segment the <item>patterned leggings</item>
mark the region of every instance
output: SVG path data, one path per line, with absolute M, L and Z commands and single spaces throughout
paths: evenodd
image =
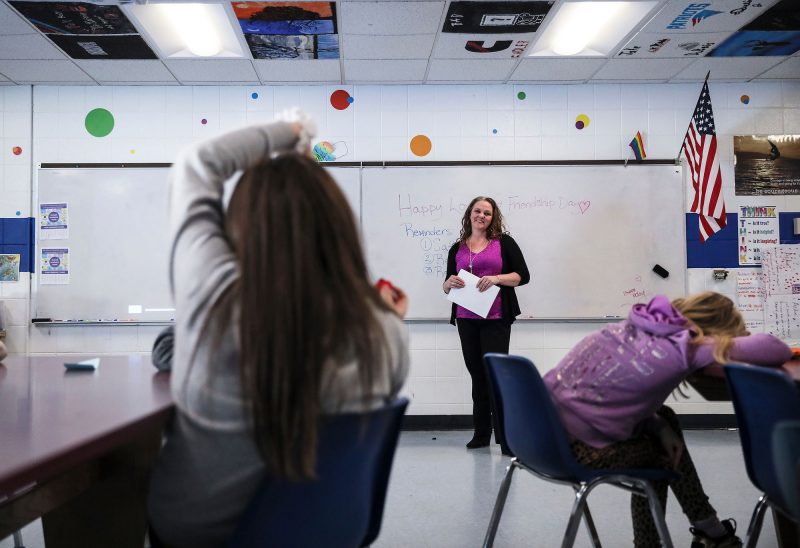
M 598 449 L 576 440 L 571 443 L 571 450 L 579 462 L 591 468 L 624 468 L 669 467 L 668 460 L 658 440 L 646 434 L 640 434 L 629 439 Z M 687 449 L 685 449 L 676 471 L 681 477 L 669 484 L 683 511 L 692 523 L 708 518 L 716 514 L 703 489 L 695 468 Z M 631 495 L 631 509 L 634 533 L 634 545 L 641 548 L 660 547 L 660 541 L 646 498 L 636 495 Z M 683 440 L 683 435 L 674 412 L 668 406 L 662 406 L 657 412 Z M 662 507 L 666 509 L 668 481 L 653 482 Z

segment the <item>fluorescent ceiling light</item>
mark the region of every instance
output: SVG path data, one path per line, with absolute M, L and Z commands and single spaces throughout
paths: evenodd
M 163 57 L 176 58 L 215 57 L 243 57 L 244 53 L 224 4 L 176 3 L 149 3 L 122 6 L 139 24 L 140 29 L 155 45 Z
M 572 55 L 591 56 L 605 56 L 647 15 L 658 2 L 652 1 L 567 1 L 563 3 L 532 49 L 531 56 L 568 56 Z

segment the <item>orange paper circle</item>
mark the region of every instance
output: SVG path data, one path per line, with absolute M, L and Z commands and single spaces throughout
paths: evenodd
M 411 139 L 410 144 L 410 148 L 413 154 L 417 156 L 425 156 L 431 152 L 432 146 L 432 142 L 427 136 L 423 135 L 416 135 Z

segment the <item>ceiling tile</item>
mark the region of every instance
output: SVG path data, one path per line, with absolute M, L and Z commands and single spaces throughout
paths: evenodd
M 603 80 L 618 81 L 664 81 L 669 79 L 694 61 L 693 59 L 611 59 L 592 77 L 593 81 Z
M 420 82 L 424 80 L 427 64 L 427 60 L 344 60 L 344 77 L 346 83 L 369 82 Z
M 512 59 L 521 57 L 535 37 L 535 34 L 521 34 L 517 35 L 501 34 L 483 34 L 479 35 L 451 33 L 440 33 L 434 51 L 433 57 L 439 59 L 468 59 L 475 60 L 498 59 Z
M 29 59 L 50 59 L 67 60 L 67 57 L 47 39 L 41 35 L 37 34 L 26 34 L 22 35 L 0 35 L 0 59 L 7 59 L 25 60 Z
M 254 60 L 254 64 L 261 80 L 265 84 L 280 82 L 304 82 L 337 83 L 341 82 L 340 65 L 339 60 Z
M 428 75 L 427 81 L 451 81 L 456 82 L 473 81 L 505 82 L 518 60 L 432 60 Z
M 80 83 L 95 84 L 93 80 L 71 61 L 53 60 L 0 60 L 0 73 L 19 84 L 66 83 Z
M 511 76 L 510 80 L 515 82 L 524 81 L 577 81 L 588 80 L 601 67 L 606 63 L 607 59 L 583 58 L 548 58 L 528 57 L 523 59 Z
M 338 2 L 337 7 L 339 11 L 340 33 L 345 34 L 388 35 L 431 34 L 439 31 L 439 25 L 446 2 L 353 2 Z
M 251 61 L 238 59 L 211 59 L 205 60 L 173 59 L 164 61 L 164 63 L 177 79 L 183 83 L 193 82 L 222 83 L 226 84 L 233 83 L 255 83 L 259 82 L 258 76 L 252 65 Z
M 690 66 L 674 76 L 673 81 L 690 80 L 703 80 L 709 70 L 710 72 L 709 80 L 748 80 L 754 78 L 779 63 L 783 59 L 779 57 L 752 57 L 748 58 L 703 58 L 696 61 Z
M 624 59 L 673 58 L 696 58 L 705 55 L 733 33 L 727 32 L 720 33 L 700 33 L 679 35 L 639 33 L 617 52 L 616 57 Z
M 758 76 L 758 79 L 800 79 L 800 57 L 796 56 L 787 59 L 781 63 L 763 73 Z
M 736 31 L 764 12 L 779 0 L 759 0 L 755 2 L 749 2 L 745 0 L 711 0 L 701 3 L 695 3 L 685 0 L 670 0 L 642 30 L 648 33 L 689 35 L 697 33 Z
M 77 60 L 76 63 L 93 78 L 99 82 L 106 84 L 118 83 L 122 84 L 133 82 L 139 83 L 148 82 L 175 82 L 176 80 L 162 62 L 157 60 Z
M 346 59 L 428 59 L 430 55 L 436 35 L 428 35 L 398 36 L 392 35 L 377 36 L 357 35 L 346 35 L 340 36 L 342 43 L 342 55 Z
M 38 31 L 34 29 L 31 25 L 14 10 L 0 1 L 0 35 L 21 34 L 38 34 Z

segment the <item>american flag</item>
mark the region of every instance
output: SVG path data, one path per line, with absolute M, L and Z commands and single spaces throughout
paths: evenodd
M 726 226 L 726 213 L 722 190 L 722 183 L 717 151 L 717 142 L 709 89 L 705 81 L 682 146 L 691 174 L 693 188 L 695 192 L 690 211 L 699 214 L 699 224 L 700 238 L 703 243 L 711 236 Z

